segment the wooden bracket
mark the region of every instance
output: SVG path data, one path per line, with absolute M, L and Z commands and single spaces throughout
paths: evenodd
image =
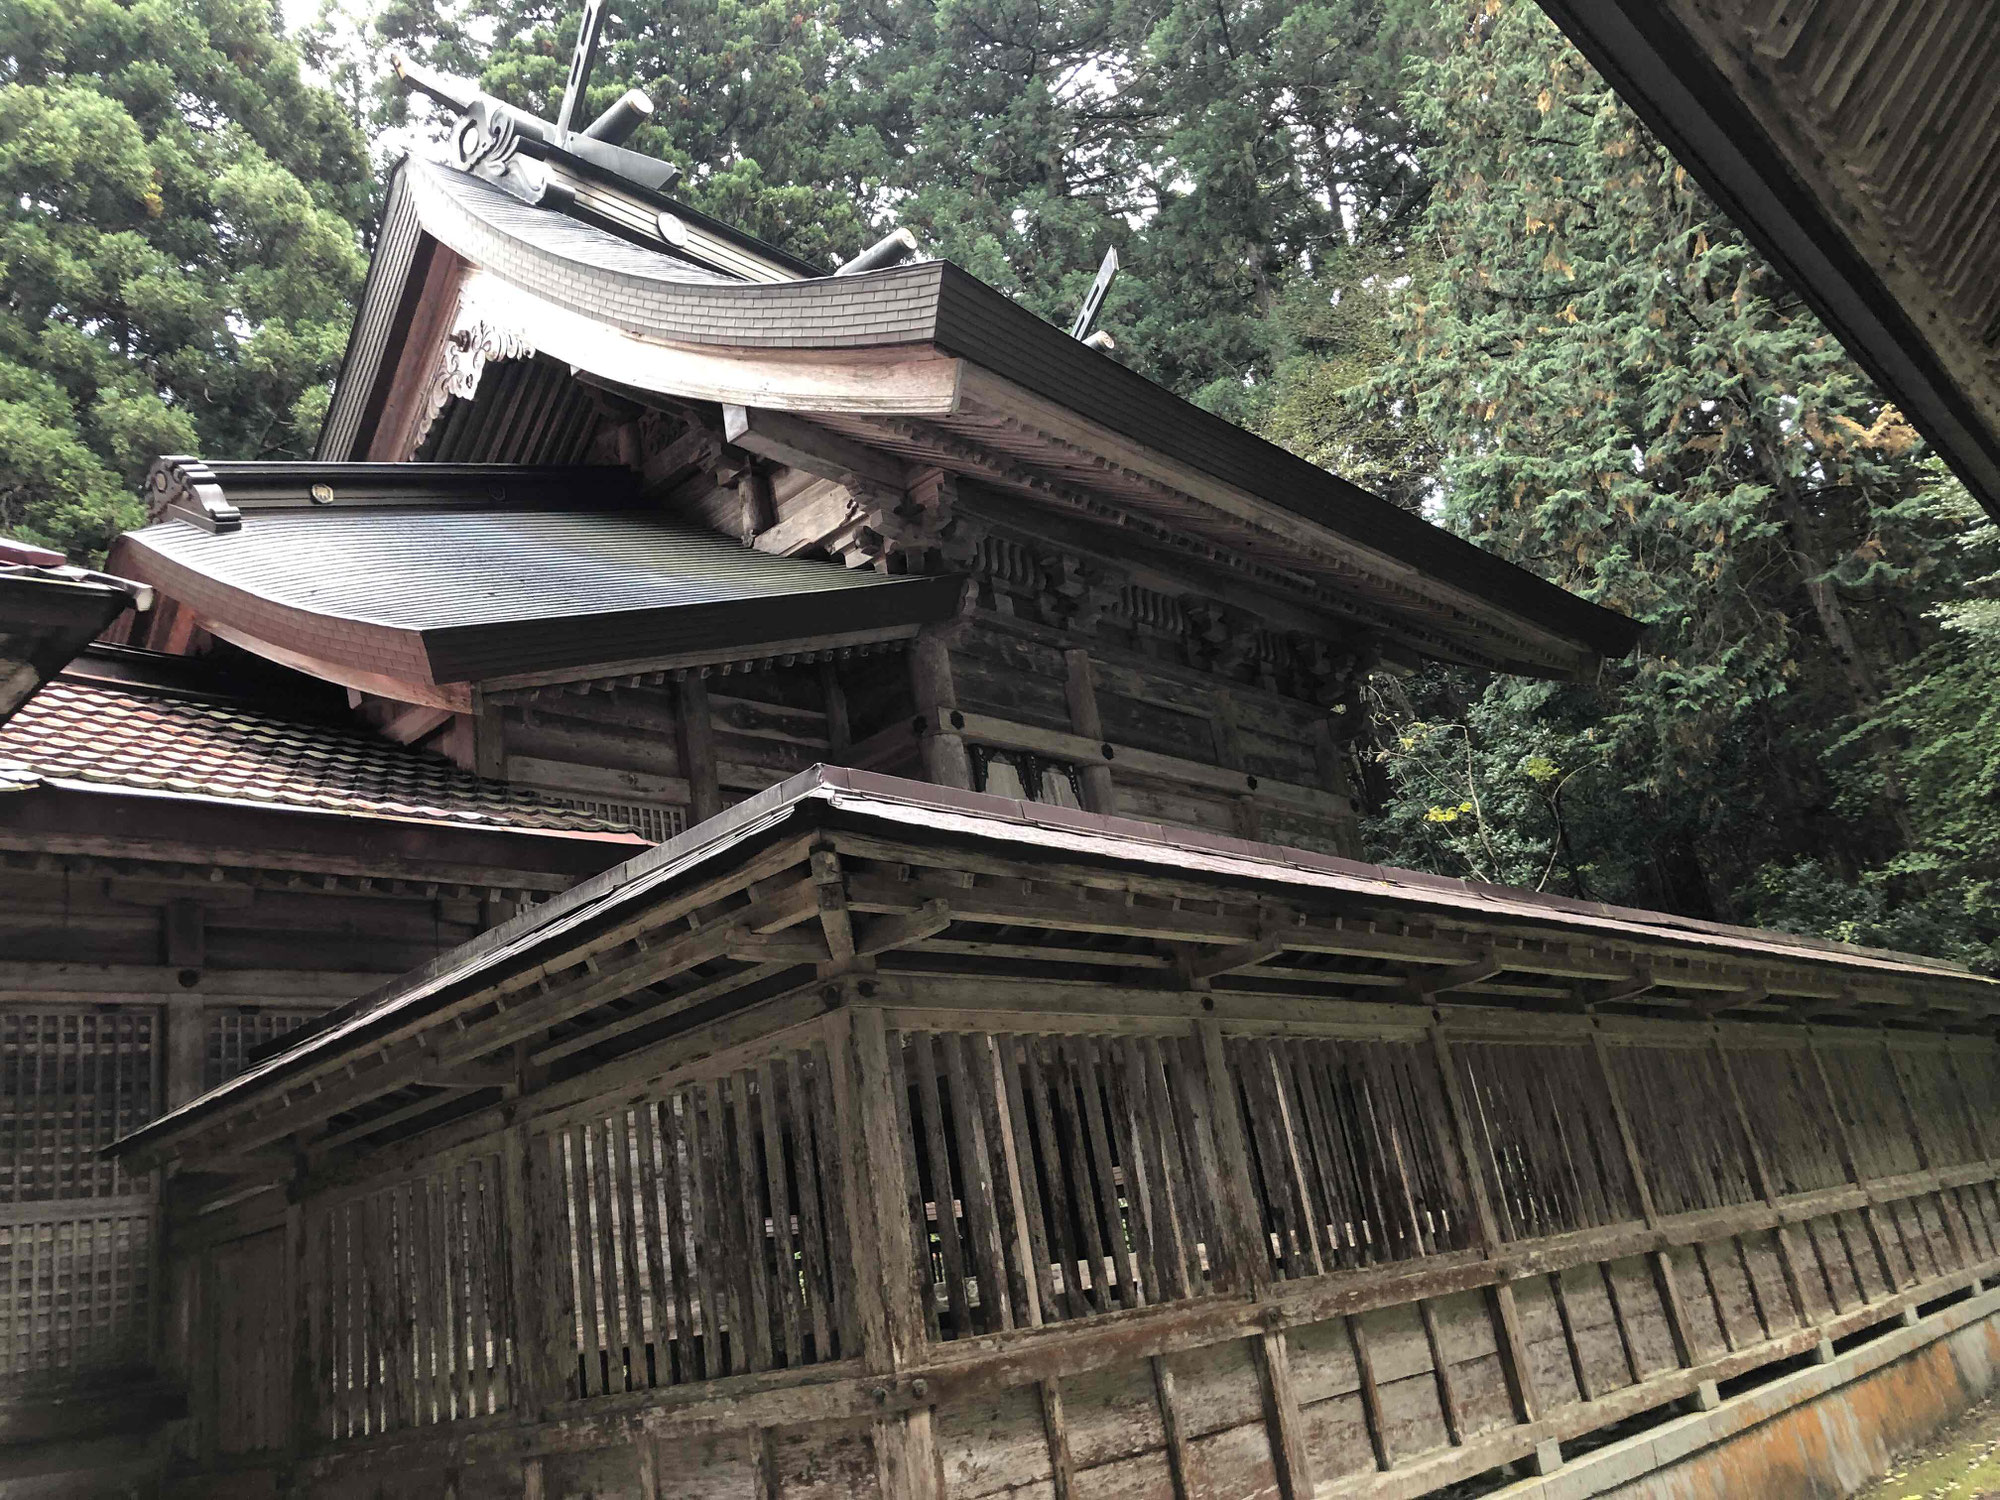
M 856 934 L 856 956 L 869 957 L 936 935 L 951 924 L 953 916 L 948 902 L 938 897 L 925 902 L 913 913 L 875 918 L 862 925 Z
M 1465 963 L 1414 974 L 1406 981 L 1405 990 L 1414 997 L 1423 998 L 1484 982 L 1504 972 L 1508 965 L 1490 951 L 1483 956 Z

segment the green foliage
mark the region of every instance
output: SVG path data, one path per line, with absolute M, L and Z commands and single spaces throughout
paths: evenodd
M 1965 587 L 1972 570 L 1954 488 L 1835 342 L 1530 3 L 1444 0 L 1436 14 L 1450 45 L 1412 68 L 1405 106 L 1432 143 L 1422 156 L 1433 181 L 1394 360 L 1369 387 L 1340 394 L 1349 423 L 1370 404 L 1387 431 L 1412 427 L 1438 445 L 1437 483 L 1445 521 L 1487 547 L 1648 624 L 1642 649 L 1579 689 L 1442 674 L 1413 684 L 1378 752 L 1381 852 L 1467 873 L 1739 919 L 1761 917 L 1962 953 L 1980 948 L 1984 892 L 1970 872 L 1993 842 L 1975 820 L 1979 735 L 1965 630 L 1942 639 L 1927 610 Z M 1430 819 L 1451 785 L 1477 809 L 1443 825 Z
M 269 7 L 244 0 L 12 1 L 0 10 L 0 280 L 0 527 L 88 558 L 138 517 L 134 486 L 154 455 L 178 450 L 247 457 L 304 452 L 314 438 L 325 386 L 342 350 L 362 267 L 351 223 L 368 196 L 363 145 L 329 94 L 302 84 L 293 52 L 274 34 Z

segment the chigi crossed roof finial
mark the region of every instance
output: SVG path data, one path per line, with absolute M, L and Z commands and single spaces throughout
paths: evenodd
M 622 143 L 654 113 L 649 96 L 631 88 L 582 131 L 574 127 L 598 53 L 607 6 L 606 0 L 585 0 L 558 119 L 552 123 L 488 94 L 470 82 L 434 72 L 399 52 L 391 55 L 391 65 L 403 83 L 459 112 L 450 136 L 454 165 L 487 178 L 513 195 L 538 206 L 564 208 L 575 193 L 546 169 L 554 163 L 589 176 L 613 178 L 655 192 L 663 191 L 680 173 L 675 165 L 625 148 Z

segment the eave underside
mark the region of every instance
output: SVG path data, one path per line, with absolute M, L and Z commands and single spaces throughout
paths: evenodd
M 527 1075 L 550 1106 L 606 1088 L 606 1071 L 672 1067 L 677 1036 L 739 1015 L 746 1036 L 815 1016 L 845 995 L 916 1012 L 1027 1011 L 1058 1032 L 1104 1014 L 1181 1020 L 1211 1013 L 1230 1025 L 1424 1030 L 1437 1006 L 1475 1008 L 1510 1029 L 1718 1020 L 1774 1024 L 1793 1037 L 1805 1022 L 1987 1032 L 1995 1009 L 1992 983 L 1925 961 L 1463 885 L 1301 854 L 824 770 L 762 795 L 341 1012 L 299 1050 L 141 1134 L 145 1159 L 235 1160 L 289 1136 L 322 1153 L 378 1144 L 487 1108 Z
M 1993 514 L 2000 518 L 2000 177 L 2000 8 L 1948 0 L 1809 0 L 1740 10 L 1653 0 L 1541 0 L 1546 11 L 1778 268 Z

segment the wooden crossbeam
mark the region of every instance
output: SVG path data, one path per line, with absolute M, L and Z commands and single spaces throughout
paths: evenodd
M 537 1065 L 545 1065 L 638 1029 L 652 1025 L 707 1001 L 769 978 L 795 965 L 784 962 L 771 962 L 756 965 L 665 998 L 588 1031 L 543 1048 L 531 1054 L 530 1061 Z
M 1236 971 L 1250 968 L 1286 950 L 1287 939 L 1281 934 L 1267 934 L 1243 943 L 1189 957 L 1186 973 L 1193 979 L 1209 979 Z
M 1506 971 L 1508 964 L 1490 952 L 1468 962 L 1439 969 L 1412 974 L 1405 983 L 1405 988 L 1414 995 L 1421 997 L 1444 993 L 1482 983 Z
M 871 957 L 935 935 L 950 926 L 954 918 L 951 904 L 942 898 L 926 900 L 916 911 L 903 915 L 878 917 L 863 924 L 856 933 L 856 952 L 858 957 Z

